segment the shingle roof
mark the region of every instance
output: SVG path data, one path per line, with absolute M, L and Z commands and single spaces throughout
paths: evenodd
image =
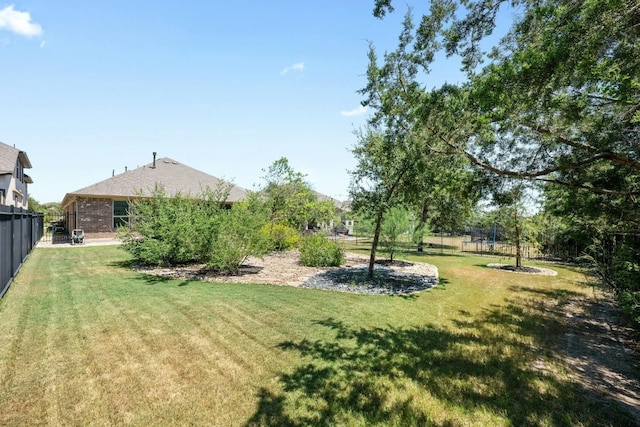
M 142 196 L 150 196 L 157 186 L 163 187 L 168 196 L 173 196 L 177 194 L 198 196 L 208 187 L 215 191 L 219 185 L 228 183 L 205 173 L 165 157 L 156 160 L 154 168 L 152 163 L 130 170 L 89 186 L 66 194 L 62 202 L 63 207 L 79 196 L 92 197 L 121 197 L 125 198 L 139 196 L 142 191 Z M 247 191 L 237 186 L 233 185 L 227 198 L 227 202 L 235 202 L 245 199 Z
M 316 196 L 316 200 L 323 202 L 325 201 L 329 201 L 333 203 L 335 207 L 342 210 L 347 202 L 343 202 L 331 197 L 313 190 L 312 191 L 315 196 Z
M 16 148 L 0 142 L 0 174 L 12 174 L 14 170 L 16 165 L 16 161 L 20 158 L 24 168 L 31 168 L 32 166 L 25 152 L 20 150 Z

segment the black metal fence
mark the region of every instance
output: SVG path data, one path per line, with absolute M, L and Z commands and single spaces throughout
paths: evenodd
M 43 214 L 21 209 L 10 206 L 0 206 L 0 298 L 4 295 L 25 259 L 42 236 L 44 225 Z
M 42 237 L 42 241 L 49 242 L 54 245 L 59 244 L 67 244 L 71 243 L 71 233 L 75 219 L 75 215 L 70 213 L 60 214 L 55 214 L 47 213 L 44 217 L 44 233 Z

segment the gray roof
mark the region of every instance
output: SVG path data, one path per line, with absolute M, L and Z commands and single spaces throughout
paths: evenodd
M 332 202 L 337 209 L 344 209 L 346 204 L 350 205 L 351 204 L 347 202 L 343 202 L 324 194 L 318 192 L 314 190 L 312 190 L 312 191 L 315 196 L 317 201 L 325 202 L 326 201 Z
M 24 168 L 31 168 L 32 166 L 26 152 L 20 150 L 16 148 L 0 142 L 0 174 L 13 174 L 18 158 L 20 159 L 22 164 Z
M 66 194 L 62 202 L 64 207 L 78 197 L 85 197 L 126 198 L 142 196 L 150 196 L 156 187 L 163 187 L 169 197 L 178 194 L 196 196 L 200 195 L 208 188 L 215 191 L 219 186 L 230 183 L 165 157 L 156 160 L 155 165 L 151 163 L 117 175 L 84 188 Z M 245 199 L 246 191 L 238 186 L 232 185 L 226 202 L 235 202 Z

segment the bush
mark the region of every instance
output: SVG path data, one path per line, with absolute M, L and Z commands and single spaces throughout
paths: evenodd
M 300 246 L 300 263 L 306 266 L 319 267 L 340 266 L 344 261 L 344 251 L 337 243 L 329 240 L 324 235 L 318 234 L 314 234 L 303 239 Z
M 235 273 L 242 264 L 246 261 L 249 256 L 263 256 L 270 248 L 270 241 L 261 231 L 262 223 L 262 217 L 253 213 L 248 205 L 244 203 L 236 203 L 230 210 L 219 212 L 220 224 L 216 238 L 211 241 L 210 252 L 208 257 L 207 266 L 215 270 Z
M 169 199 L 163 191 L 159 191 L 150 199 L 138 199 L 130 204 L 131 228 L 120 227 L 118 231 L 119 236 L 123 242 L 123 248 L 128 251 L 140 262 L 153 265 L 173 265 L 185 263 L 202 261 L 203 252 L 200 248 L 203 242 L 202 229 L 212 229 L 208 223 L 211 217 L 205 217 L 202 208 L 193 200 L 179 195 Z
M 271 249 L 277 251 L 287 251 L 292 249 L 297 246 L 300 240 L 300 235 L 296 229 L 286 225 L 269 223 L 264 225 L 262 228 L 262 232 L 268 237 L 271 243 Z
M 163 190 L 157 190 L 151 198 L 138 198 L 130 204 L 130 228 L 121 227 L 118 234 L 123 243 L 122 247 L 130 253 L 137 261 L 145 264 L 170 266 L 187 263 L 206 263 L 209 268 L 225 272 L 236 272 L 241 264 L 250 256 L 262 256 L 269 248 L 269 242 L 260 231 L 264 223 L 264 216 L 251 202 L 237 203 L 230 209 L 223 208 L 223 199 L 216 193 L 209 191 L 197 199 L 183 196 L 167 197 Z

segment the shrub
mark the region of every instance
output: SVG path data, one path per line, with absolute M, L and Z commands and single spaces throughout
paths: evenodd
M 123 248 L 131 253 L 137 260 L 146 264 L 159 265 L 173 265 L 197 261 L 201 261 L 202 252 L 198 250 L 198 246 L 202 240 L 201 229 L 210 227 L 202 224 L 205 219 L 201 214 L 201 210 L 195 201 L 179 195 L 169 199 L 163 191 L 159 191 L 150 199 L 136 199 L 130 206 L 131 228 L 122 227 L 117 231 L 123 242 Z
M 340 266 L 344 261 L 344 251 L 337 243 L 329 240 L 324 235 L 318 234 L 314 234 L 304 238 L 301 243 L 300 248 L 300 264 L 307 266 L 319 267 Z
M 262 217 L 253 213 L 248 205 L 244 203 L 237 203 L 230 210 L 219 212 L 219 226 L 216 238 L 211 241 L 210 252 L 208 257 L 207 266 L 215 270 L 233 273 L 237 272 L 238 268 L 246 261 L 249 256 L 261 256 L 270 249 L 270 240 L 261 231 Z
M 233 272 L 251 255 L 262 256 L 269 248 L 269 242 L 260 231 L 264 222 L 262 213 L 250 202 L 236 204 L 230 209 L 224 209 L 223 204 L 222 192 L 205 192 L 197 199 L 178 195 L 169 199 L 161 188 L 155 192 L 152 198 L 140 198 L 131 203 L 130 214 L 131 221 L 130 228 L 120 227 L 119 236 L 123 242 L 123 246 L 137 261 L 145 264 L 173 266 L 179 264 L 197 262 L 206 263 L 208 267 L 218 271 Z
M 287 251 L 292 249 L 297 246 L 300 240 L 300 235 L 297 230 L 287 225 L 269 223 L 262 226 L 262 233 L 268 237 L 271 243 L 271 249 L 278 251 Z

